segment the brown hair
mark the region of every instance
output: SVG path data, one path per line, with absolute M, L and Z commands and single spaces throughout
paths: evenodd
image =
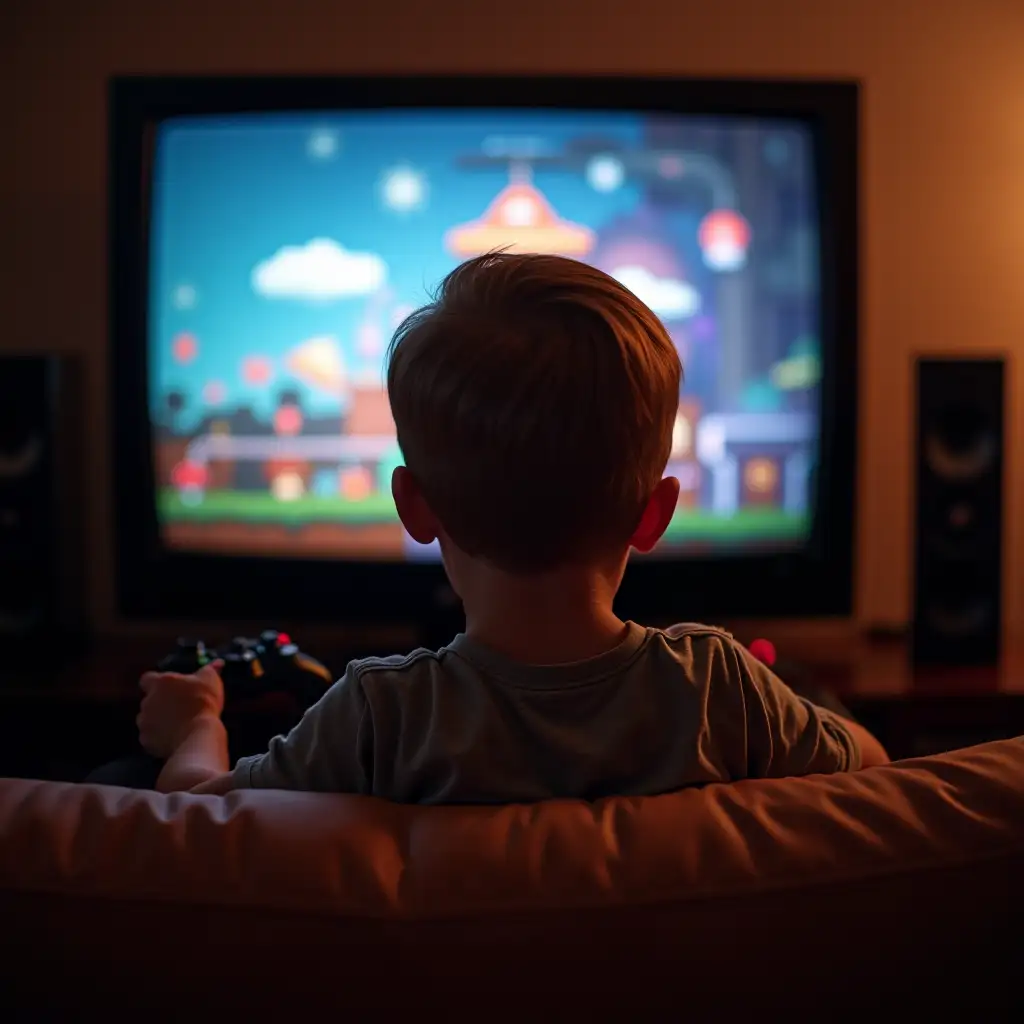
M 682 368 L 674 345 L 655 313 L 615 279 L 586 264 L 557 256 L 492 253 L 464 262 L 444 279 L 432 303 L 411 314 L 398 328 L 389 348 L 387 386 L 403 457 L 432 510 L 458 548 L 508 571 L 537 572 L 569 563 L 591 561 L 627 543 L 668 461 Z

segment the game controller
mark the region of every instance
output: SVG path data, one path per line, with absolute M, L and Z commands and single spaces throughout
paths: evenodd
M 292 698 L 304 709 L 315 704 L 334 681 L 330 671 L 322 663 L 302 652 L 287 634 L 270 629 L 262 631 L 258 638 L 238 637 L 217 648 L 208 648 L 201 639 L 179 638 L 176 649 L 159 663 L 157 671 L 190 674 L 215 661 L 223 662 L 220 672 L 227 702 L 254 700 L 274 694 L 284 694 Z

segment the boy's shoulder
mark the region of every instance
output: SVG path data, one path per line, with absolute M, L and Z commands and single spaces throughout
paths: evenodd
M 439 649 L 418 648 L 406 654 L 367 657 L 353 661 L 348 665 L 346 674 L 361 685 L 379 683 L 395 683 L 409 681 L 427 676 L 442 676 L 453 670 L 464 671 L 474 668 L 476 659 L 471 657 L 467 660 L 455 655 L 468 653 L 459 646 L 466 638 L 460 635 L 451 644 Z M 673 650 L 684 644 L 718 643 L 725 647 L 739 646 L 733 635 L 723 627 L 695 622 L 685 622 L 662 628 L 631 626 L 637 633 L 645 634 L 633 649 L 639 654 L 660 638 Z
M 687 638 L 716 638 L 733 643 L 737 643 L 732 633 L 722 627 L 709 624 L 693 622 L 675 623 L 668 627 L 654 629 L 653 631 L 665 636 L 671 640 L 677 640 Z
M 445 659 L 447 648 L 437 650 L 418 648 L 409 653 L 366 657 L 352 661 L 347 667 L 346 673 L 355 680 L 362 682 L 367 678 L 379 675 L 397 678 L 404 676 L 413 676 L 438 670 Z
M 729 630 L 719 626 L 695 622 L 685 622 L 662 628 L 648 628 L 649 635 L 660 637 L 669 648 L 676 651 L 687 645 L 694 649 L 712 647 L 743 650 L 743 646 Z

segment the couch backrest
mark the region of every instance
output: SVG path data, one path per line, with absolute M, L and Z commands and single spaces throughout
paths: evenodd
M 204 797 L 20 780 L 0 780 L 0 925 L 23 997 L 42 1005 L 133 1004 L 160 989 L 165 1008 L 221 999 L 238 1011 L 306 1001 L 344 1011 L 403 1005 L 457 1012 L 489 991 L 508 1012 L 570 995 L 572 1010 L 626 1008 L 710 1007 L 721 1013 L 842 997 L 844 1007 L 906 989 L 917 999 L 1010 998 L 1000 983 L 1020 952 L 1018 927 L 1024 916 L 1024 738 L 848 775 L 716 785 L 656 797 L 504 807 L 402 807 L 367 798 L 263 791 Z M 37 985 L 29 963 L 46 963 Z

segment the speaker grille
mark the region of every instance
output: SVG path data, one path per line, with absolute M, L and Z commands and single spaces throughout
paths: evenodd
M 917 661 L 982 664 L 995 662 L 999 655 L 1001 629 L 1004 391 L 1004 362 L 1000 359 L 925 359 L 917 364 L 916 542 L 914 604 L 914 654 Z

